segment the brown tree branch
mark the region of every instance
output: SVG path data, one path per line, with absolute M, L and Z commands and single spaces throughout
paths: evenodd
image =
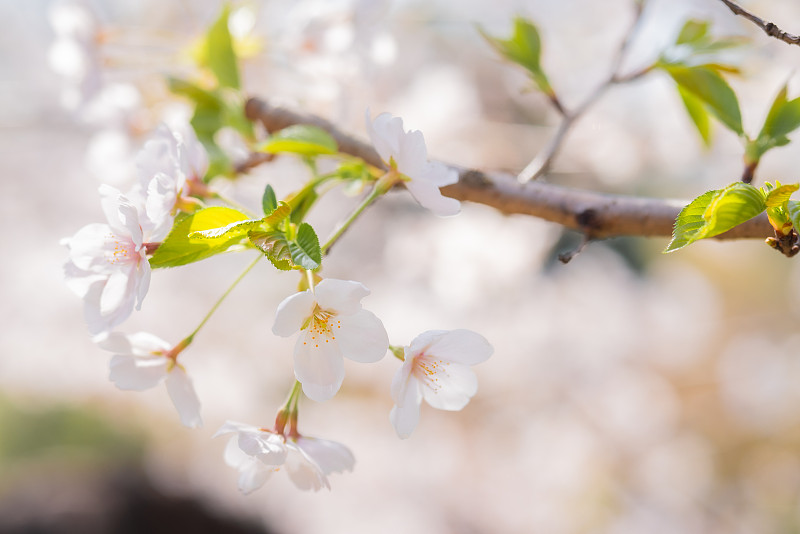
M 598 193 L 539 182 L 519 183 L 514 176 L 504 173 L 491 173 L 449 165 L 459 171 L 459 182 L 441 189 L 449 197 L 491 206 L 506 214 L 525 214 L 546 220 L 583 233 L 593 239 L 621 236 L 670 237 L 675 219 L 687 201 L 644 198 Z M 259 98 L 251 98 L 246 105 L 246 115 L 251 120 L 260 122 L 271 132 L 296 124 L 312 124 L 324 129 L 334 137 L 341 151 L 362 158 L 371 165 L 381 168 L 386 168 L 372 146 L 344 133 L 328 121 L 317 116 L 297 113 L 282 107 L 274 107 Z M 726 233 L 716 237 L 720 239 L 764 238 L 774 233 L 764 213 Z
M 800 36 L 790 34 L 782 30 L 771 22 L 767 22 L 755 15 L 749 12 L 730 0 L 720 0 L 736 15 L 741 16 L 749 20 L 758 26 L 768 35 L 789 44 L 800 45 Z

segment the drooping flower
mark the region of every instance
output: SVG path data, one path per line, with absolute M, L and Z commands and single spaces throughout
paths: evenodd
M 347 447 L 336 442 L 321 439 L 304 437 L 287 437 L 269 430 L 228 420 L 215 434 L 214 437 L 229 433 L 236 433 L 228 442 L 224 455 L 225 462 L 239 471 L 238 486 L 243 493 L 247 494 L 261 487 L 273 473 L 285 467 L 289 477 L 299 489 L 317 491 L 323 487 L 331 489 L 327 476 L 336 472 L 352 471 L 355 461 L 353 455 Z
M 110 379 L 119 389 L 141 391 L 153 388 L 164 381 L 170 397 L 180 416 L 182 424 L 191 428 L 202 426 L 199 400 L 191 381 L 182 365 L 177 362 L 177 353 L 181 351 L 167 342 L 151 334 L 143 332 L 129 335 L 114 332 L 98 341 L 98 345 L 104 349 L 115 353 L 110 362 Z
M 138 191 L 143 197 L 141 202 L 146 218 L 146 229 L 157 239 L 164 237 L 172 226 L 175 211 L 186 208 L 191 201 L 188 199 L 193 189 L 203 188 L 202 179 L 208 169 L 209 164 L 208 155 L 189 124 L 185 124 L 176 128 L 171 128 L 162 123 L 157 129 L 152 138 L 146 142 L 136 159 L 139 176 Z
M 408 347 L 404 347 L 404 363 L 394 377 L 391 388 L 392 399 L 396 402 L 389 416 L 400 438 L 408 438 L 418 423 L 422 399 L 435 408 L 452 411 L 461 410 L 477 391 L 477 379 L 470 367 L 489 359 L 494 349 L 483 336 L 469 330 L 460 329 L 451 331 L 426 331 L 415 338 Z
M 427 150 L 422 132 L 415 130 L 405 132 L 402 119 L 386 113 L 379 114 L 374 120 L 370 120 L 370 114 L 368 109 L 366 115 L 367 128 L 373 145 L 383 161 L 402 175 L 403 184 L 421 205 L 440 216 L 456 215 L 461 210 L 459 201 L 442 195 L 438 188 L 458 182 L 458 172 L 438 162 L 428 162 Z
M 341 386 L 344 376 L 343 357 L 366 363 L 379 361 L 388 349 L 388 336 L 380 320 L 373 313 L 362 309 L 360 301 L 371 292 L 359 282 L 330 279 L 324 279 L 313 290 L 307 290 L 288 297 L 279 305 L 272 331 L 278 336 L 289 337 L 298 331 L 302 331 L 294 350 L 294 368 L 296 379 L 302 383 L 303 391 L 311 400 L 324 401 L 333 397 Z
M 65 239 L 61 242 L 69 247 L 69 260 L 64 267 L 67 286 L 84 300 L 84 314 L 91 334 L 95 335 L 107 332 L 124 321 L 136 306 L 138 310 L 149 286 L 150 268 L 146 255 L 144 237 L 136 207 L 115 188 L 103 184 L 100 188 L 102 206 L 109 224 L 94 223 L 81 228 L 73 237 Z

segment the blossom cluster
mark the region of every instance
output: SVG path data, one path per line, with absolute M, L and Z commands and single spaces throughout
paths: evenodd
M 487 340 L 472 330 L 424 331 L 406 347 L 390 346 L 388 333 L 378 316 L 362 307 L 362 301 L 371 291 L 357 281 L 322 278 L 308 270 L 306 288 L 287 297 L 278 305 L 271 331 L 282 338 L 297 335 L 293 356 L 296 385 L 271 429 L 227 421 L 215 435 L 234 434 L 225 450 L 225 462 L 239 471 L 239 489 L 247 494 L 261 486 L 273 472 L 284 468 L 291 480 L 301 489 L 329 488 L 328 475 L 353 469 L 354 456 L 343 444 L 301 435 L 297 427 L 299 391 L 315 402 L 323 402 L 337 395 L 345 378 L 344 358 L 363 363 L 378 362 L 390 351 L 403 362 L 391 384 L 391 395 L 395 403 L 389 418 L 399 438 L 408 438 L 418 423 L 423 398 L 432 407 L 444 410 L 461 410 L 477 392 L 477 379 L 470 367 L 488 359 L 493 349 Z M 69 259 L 65 266 L 66 284 L 82 299 L 89 332 L 98 345 L 114 354 L 110 362 L 110 379 L 119 389 L 143 391 L 163 382 L 184 426 L 201 426 L 200 401 L 179 357 L 192 340 L 196 331 L 175 345 L 144 331 L 128 335 L 115 330 L 140 306 L 148 290 L 151 272 L 149 256 L 169 235 L 178 212 L 191 213 L 203 206 L 202 201 L 214 197 L 203 180 L 209 166 L 208 156 L 189 125 L 173 128 L 161 125 L 136 158 L 138 181 L 126 194 L 106 184 L 100 187 L 101 203 L 107 222 L 87 225 L 62 242 L 69 248 Z M 367 112 L 367 125 L 374 147 L 389 169 L 384 177 L 376 181 L 375 190 L 383 193 L 398 184 L 404 185 L 421 205 L 442 216 L 455 215 L 461 209 L 458 201 L 442 196 L 439 187 L 458 181 L 457 173 L 441 164 L 429 162 L 423 135 L 417 131 L 405 132 L 401 119 L 383 113 L 371 121 Z

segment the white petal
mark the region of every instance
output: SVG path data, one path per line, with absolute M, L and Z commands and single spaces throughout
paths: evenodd
M 400 150 L 395 156 L 398 171 L 408 176 L 413 180 L 417 180 L 420 175 L 424 175 L 427 162 L 427 150 L 422 132 L 416 130 L 412 130 L 400 136 Z
M 411 178 L 415 180 L 419 179 L 440 187 L 457 183 L 459 179 L 458 171 L 447 166 L 440 162 L 427 162 L 424 167 L 418 175 Z
M 258 429 L 255 431 L 245 431 L 239 432 L 237 442 L 240 449 L 250 456 L 257 458 L 266 465 L 281 465 L 285 461 L 287 450 L 282 438 L 274 433 Z
M 352 360 L 364 363 L 370 363 L 378 361 L 384 357 L 389 345 L 388 336 L 382 322 L 372 313 L 366 310 L 362 310 L 357 313 L 347 316 L 343 315 L 330 318 L 329 323 L 335 336 L 342 355 Z
M 438 359 L 469 365 L 475 365 L 485 361 L 493 354 L 493 348 L 483 336 L 475 332 L 464 329 L 457 329 L 449 332 L 432 342 L 424 352 Z
M 106 279 L 106 275 L 84 270 L 79 268 L 71 261 L 64 264 L 64 270 L 65 282 L 70 290 L 83 299 L 88 295 L 92 287 L 97 284 L 103 285 Z
M 109 242 L 114 242 L 114 235 L 110 226 L 106 224 L 93 223 L 85 226 L 78 230 L 74 236 L 65 241 L 70 250 L 70 259 L 75 266 L 81 270 L 91 270 L 95 271 L 108 268 L 108 263 L 105 258 L 106 248 Z
M 136 297 L 136 309 L 140 310 L 142 302 L 149 289 L 151 274 L 151 269 L 149 263 L 143 253 L 142 261 L 140 261 L 133 276 L 134 276 L 134 287 L 133 291 Z
M 241 493 L 248 494 L 260 488 L 272 474 L 273 469 L 254 458 L 248 457 L 245 462 L 239 465 L 239 476 L 237 481 L 237 485 Z
M 405 347 L 405 361 L 408 362 L 416 356 L 426 351 L 429 346 L 435 341 L 450 332 L 446 330 L 430 330 L 422 333 L 412 340 L 408 347 Z
M 443 196 L 438 187 L 429 182 L 412 180 L 405 183 L 405 186 L 419 203 L 419 204 L 428 209 L 438 216 L 451 216 L 460 213 L 460 204 L 458 200 Z
M 141 228 L 139 224 L 138 212 L 136 208 L 125 195 L 121 194 L 118 190 L 106 184 L 100 185 L 101 205 L 108 221 L 108 223 L 115 235 L 129 238 L 137 246 L 141 246 L 143 238 Z
M 355 463 L 355 459 L 351 451 L 345 446 L 339 443 L 327 440 L 312 438 L 301 437 L 296 440 L 297 446 L 305 452 L 322 470 L 325 475 L 338 472 L 352 471 Z
M 212 439 L 228 433 L 237 432 L 256 432 L 260 429 L 254 426 L 246 424 L 228 420 L 222 425 L 212 437 Z
M 301 329 L 304 323 L 311 315 L 316 303 L 314 295 L 310 290 L 307 290 L 288 297 L 279 304 L 272 330 L 274 334 L 283 337 L 289 337 Z
M 165 357 L 139 358 L 129 355 L 118 354 L 113 356 L 110 362 L 110 379 L 119 389 L 141 391 L 152 388 L 166 378 L 169 360 Z
M 314 292 L 317 301 L 323 310 L 328 310 L 335 311 L 340 314 L 348 315 L 358 312 L 361 308 L 360 300 L 370 294 L 370 290 L 362 284 L 358 282 L 333 279 L 324 279 L 315 287 Z
M 477 392 L 477 379 L 474 373 L 468 366 L 441 360 L 437 361 L 430 359 L 426 361 L 425 379 L 421 378 L 416 372 L 415 375 L 421 383 L 424 397 L 427 403 L 433 407 L 441 410 L 456 411 L 461 410 Z
M 135 281 L 132 276 L 132 273 L 127 270 L 119 270 L 110 274 L 104 286 L 100 301 L 100 313 L 103 315 L 108 315 L 113 313 L 120 308 L 127 308 L 129 305 L 132 311 L 136 296 L 132 292 Z
M 153 356 L 168 351 L 172 348 L 171 344 L 164 340 L 152 334 L 146 332 L 142 332 L 126 335 L 119 332 L 114 332 L 97 341 L 98 346 L 105 350 L 119 354 L 126 354 L 138 356 Z
M 289 453 L 285 464 L 288 476 L 297 487 L 302 490 L 312 490 L 317 491 L 323 487 L 330 489 L 329 483 L 321 467 L 300 448 L 292 442 L 288 442 Z
M 200 413 L 200 403 L 195 390 L 188 376 L 180 366 L 176 365 L 168 374 L 166 381 L 166 386 L 171 399 L 180 416 L 181 422 L 184 426 L 191 428 L 196 428 L 202 426 L 202 419 Z
M 408 382 L 413 370 L 413 358 L 406 357 L 406 359 L 393 377 L 391 385 L 391 398 L 396 403 L 406 395 L 406 390 L 408 386 Z M 421 401 L 421 395 L 419 400 Z
M 388 164 L 395 154 L 398 154 L 400 150 L 400 136 L 404 135 L 402 119 L 394 117 L 387 113 L 383 113 L 377 116 L 374 120 L 370 120 L 370 113 L 367 108 L 366 115 L 367 129 L 373 146 L 380 156 L 382 160 Z
M 296 379 L 302 383 L 304 393 L 311 399 L 320 402 L 330 399 L 337 393 L 341 386 L 345 374 L 342 355 L 335 341 L 318 336 L 314 339 L 306 332 L 298 340 L 294 353 L 294 368 Z
M 411 375 L 405 382 L 405 384 L 396 388 L 393 381 L 393 390 L 397 389 L 396 405 L 392 409 L 390 413 L 390 420 L 400 438 L 405 439 L 409 437 L 417 425 L 419 420 L 422 395 L 418 381 Z M 402 369 L 395 377 L 396 380 L 401 374 Z

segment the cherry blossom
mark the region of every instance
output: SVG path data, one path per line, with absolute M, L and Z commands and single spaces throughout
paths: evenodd
M 269 430 L 237 422 L 228 421 L 215 433 L 214 437 L 230 433 L 236 433 L 229 441 L 224 452 L 225 463 L 239 471 L 238 486 L 240 491 L 247 494 L 261 487 L 271 475 L 285 467 L 288 476 L 299 489 L 317 491 L 323 487 L 330 489 L 328 475 L 338 472 L 352 471 L 355 460 L 350 450 L 342 444 L 327 440 L 300 436 L 288 437 Z
M 426 331 L 415 338 L 408 347 L 404 347 L 404 363 L 394 377 L 391 388 L 392 399 L 396 402 L 389 416 L 400 438 L 408 438 L 418 423 L 422 398 L 434 408 L 452 411 L 460 411 L 477 391 L 477 378 L 469 366 L 483 362 L 491 356 L 493 348 L 483 336 L 469 330 L 460 329 L 449 331 Z
M 362 309 L 360 301 L 371 292 L 359 282 L 330 279 L 324 279 L 313 290 L 307 290 L 288 297 L 279 305 L 272 331 L 278 336 L 289 337 L 298 331 L 302 331 L 294 350 L 294 368 L 296 379 L 302 383 L 303 392 L 312 400 L 323 401 L 330 399 L 338 392 L 344 377 L 343 357 L 366 363 L 379 361 L 388 350 L 388 336 L 381 321 L 372 313 Z
M 458 182 L 458 173 L 439 162 L 428 162 L 427 150 L 422 132 L 415 130 L 405 132 L 402 119 L 386 113 L 379 114 L 374 120 L 370 120 L 370 114 L 368 109 L 366 115 L 368 132 L 375 149 L 385 163 L 402 175 L 402 183 L 422 206 L 441 216 L 455 215 L 461 210 L 459 201 L 442 195 L 438 188 Z
M 182 365 L 177 362 L 177 354 L 183 347 L 175 348 L 167 342 L 151 334 L 143 332 L 129 335 L 114 332 L 97 342 L 102 348 L 115 353 L 110 362 L 110 379 L 119 389 L 126 390 L 142 391 L 156 387 L 160 382 L 165 382 L 168 393 L 180 416 L 182 424 L 191 428 L 202 426 L 199 401 L 191 381 Z
M 111 186 L 103 185 L 100 189 L 102 207 L 109 224 L 93 223 L 82 228 L 72 237 L 61 241 L 69 247 L 69 260 L 64 267 L 67 286 L 84 300 L 84 312 L 90 333 L 95 335 L 107 332 L 124 321 L 131 313 L 135 306 L 138 311 L 149 286 L 150 276 L 150 267 L 146 257 L 146 248 L 137 210 L 127 197 Z

